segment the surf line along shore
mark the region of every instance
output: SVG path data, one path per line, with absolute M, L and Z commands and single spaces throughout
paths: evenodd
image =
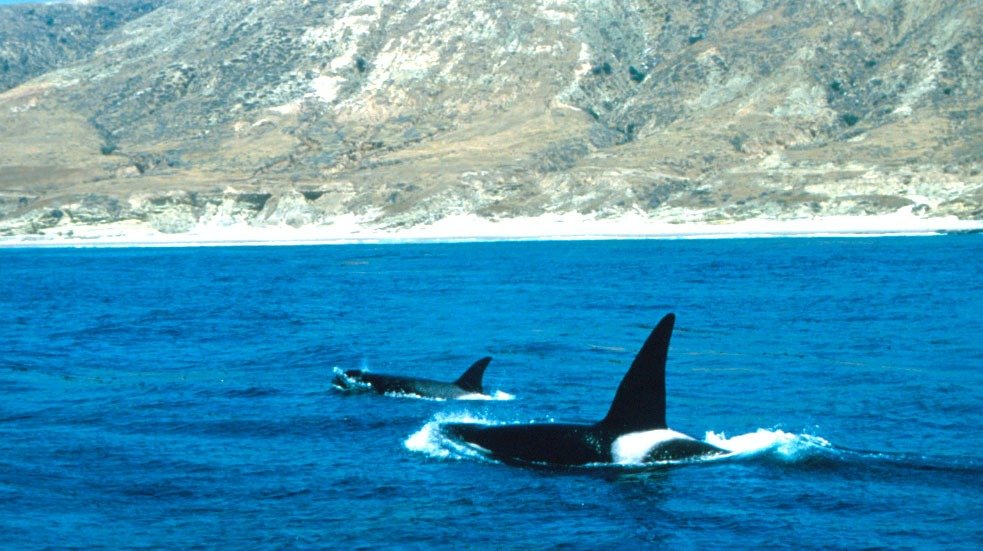
M 364 217 L 349 214 L 336 217 L 331 223 L 306 226 L 202 223 L 183 233 L 163 233 L 144 223 L 128 221 L 102 225 L 68 225 L 51 228 L 35 234 L 0 236 L 0 247 L 118 247 L 271 245 L 538 240 L 641 239 L 692 239 L 770 237 L 931 235 L 943 233 L 983 231 L 983 220 L 964 220 L 953 217 L 922 218 L 908 212 L 900 211 L 892 214 L 863 216 L 838 216 L 791 219 L 754 219 L 716 223 L 700 221 L 664 221 L 637 214 L 606 218 L 600 218 L 572 213 L 498 219 L 494 220 L 472 215 L 452 215 L 430 224 L 398 228 L 374 226 Z

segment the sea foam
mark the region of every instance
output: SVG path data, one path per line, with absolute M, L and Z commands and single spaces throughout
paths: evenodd
M 790 461 L 794 461 L 811 454 L 820 449 L 832 449 L 831 444 L 822 437 L 806 434 L 795 434 L 776 429 L 772 430 L 760 428 L 756 431 L 728 438 L 724 433 L 707 432 L 705 436 L 705 442 L 726 450 L 735 456 L 753 456 L 763 454 L 769 454 Z
M 488 424 L 487 420 L 473 415 L 467 412 L 460 412 L 456 413 L 440 413 L 435 416 L 416 432 L 409 436 L 404 442 L 404 447 L 411 451 L 422 453 L 433 458 L 446 459 L 486 459 L 479 452 L 444 435 L 441 430 L 441 425 L 445 423 L 467 423 Z

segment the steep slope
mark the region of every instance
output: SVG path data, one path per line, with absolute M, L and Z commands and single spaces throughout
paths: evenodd
M 128 22 L 152 11 L 166 0 L 105 0 L 97 4 L 82 2 L 58 3 L 28 3 L 9 5 L 0 5 L 0 93 L 41 74 L 87 57 L 106 35 Z
M 174 0 L 108 35 L 91 57 L 0 94 L 0 228 L 9 233 L 37 231 L 71 222 L 144 221 L 164 231 L 181 232 L 203 222 L 300 225 L 326 223 L 345 212 L 368 216 L 381 226 L 406 227 L 466 212 L 492 218 L 576 211 L 606 217 L 634 211 L 673 221 L 884 213 L 908 206 L 921 215 L 983 219 L 981 100 L 983 4 L 959 1 L 857 0 L 852 2 L 729 0 L 704 2 L 551 0 L 505 3 L 482 0 L 213 2 Z

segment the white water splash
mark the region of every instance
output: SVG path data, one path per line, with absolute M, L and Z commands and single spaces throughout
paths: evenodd
M 473 401 L 494 401 L 498 400 L 505 401 L 515 399 L 514 395 L 509 394 L 501 391 L 496 391 L 490 395 L 475 393 L 466 394 L 453 398 L 454 401 L 462 400 Z M 397 392 L 387 392 L 383 394 L 386 396 L 401 398 L 408 398 L 440 402 L 444 402 L 449 400 L 449 398 L 429 396 L 425 396 L 413 393 Z M 367 387 L 370 385 L 364 385 Z
M 718 434 L 711 431 L 706 432 L 705 441 L 710 444 L 726 450 L 735 456 L 752 456 L 761 454 L 770 453 L 784 459 L 794 461 L 810 454 L 818 449 L 828 449 L 832 447 L 828 441 L 820 437 L 807 434 L 796 434 L 778 430 L 759 429 L 755 432 L 739 435 L 729 438 L 723 433 Z
M 476 417 L 466 412 L 458 413 L 440 413 L 435 416 L 416 432 L 408 437 L 404 442 L 404 447 L 411 451 L 423 453 L 434 458 L 445 459 L 450 458 L 461 459 L 465 458 L 480 459 L 485 459 L 482 454 L 468 446 L 457 442 L 445 436 L 440 430 L 440 426 L 445 423 L 467 423 L 488 424 L 486 419 Z
M 386 392 L 382 394 L 385 396 L 397 398 L 406 398 L 438 402 L 443 402 L 448 400 L 442 397 L 426 396 L 421 395 L 413 393 L 399 392 Z
M 667 464 L 698 461 L 705 462 L 724 460 L 730 458 L 746 458 L 769 455 L 788 462 L 794 462 L 810 456 L 821 450 L 829 450 L 834 448 L 827 440 L 817 436 L 806 434 L 796 434 L 778 430 L 758 429 L 757 431 L 727 438 L 725 434 L 708 431 L 705 435 L 704 442 L 721 449 L 728 453 L 692 458 L 684 460 L 659 461 L 658 464 Z M 697 440 L 689 436 L 669 429 L 664 429 L 626 434 L 616 439 L 612 446 L 612 456 L 614 464 L 623 465 L 640 465 L 646 463 L 645 459 L 650 451 L 659 445 L 670 440 Z
M 343 381 L 345 386 L 340 386 L 335 382 L 333 380 L 332 384 L 337 390 L 349 391 L 353 390 L 364 391 L 371 389 L 371 386 L 364 382 L 347 375 L 344 370 L 336 366 L 332 368 L 335 379 Z

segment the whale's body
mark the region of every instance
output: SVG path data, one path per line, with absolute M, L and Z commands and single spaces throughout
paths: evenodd
M 669 343 L 675 319 L 674 314 L 668 314 L 657 325 L 643 346 L 620 384 L 607 416 L 595 424 L 558 424 L 552 423 L 501 425 L 488 425 L 469 423 L 447 423 L 440 426 L 444 433 L 493 458 L 511 463 L 571 466 L 620 462 L 623 458 L 621 451 L 629 440 L 642 441 L 649 444 L 639 459 L 643 462 L 678 460 L 727 453 L 720 448 L 668 429 L 665 419 L 665 368 Z
M 485 370 L 491 360 L 489 356 L 477 361 L 454 382 L 443 382 L 423 378 L 369 373 L 361 370 L 348 370 L 337 375 L 332 383 L 335 387 L 344 390 L 369 390 L 380 394 L 395 395 L 407 395 L 438 399 L 453 399 L 484 394 L 482 381 Z

